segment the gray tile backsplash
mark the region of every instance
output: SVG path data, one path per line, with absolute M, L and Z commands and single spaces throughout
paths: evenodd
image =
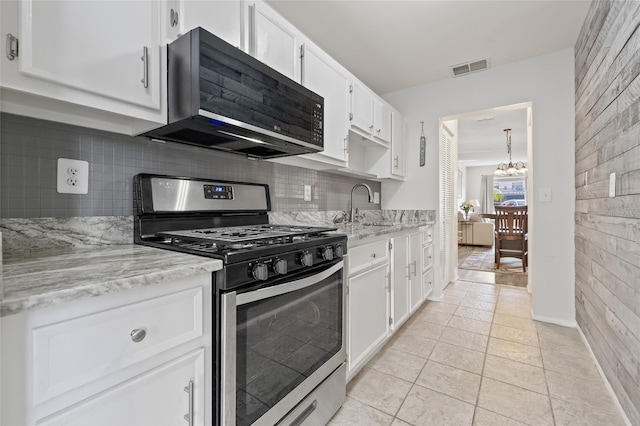
M 263 183 L 270 184 L 273 211 L 311 211 L 344 210 L 348 208 L 351 189 L 360 179 L 262 161 L 249 160 L 241 156 L 178 144 L 153 142 L 146 139 L 4 113 L 1 113 L 0 153 L 0 218 L 72 217 L 85 216 L 124 216 L 132 214 L 132 177 L 139 173 L 153 173 Z M 89 193 L 85 195 L 58 194 L 56 190 L 57 158 L 81 159 L 89 162 Z M 365 190 L 355 192 L 355 207 L 379 210 L 379 205 L 367 204 Z M 313 201 L 303 201 L 303 188 L 305 184 L 312 186 Z M 367 181 L 374 191 L 380 191 L 380 183 Z

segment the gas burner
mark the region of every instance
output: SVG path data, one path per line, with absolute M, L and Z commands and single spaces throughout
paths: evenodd
M 257 244 L 251 243 L 233 243 L 235 244 L 230 244 L 224 247 L 234 250 L 240 250 L 252 248 L 257 246 Z

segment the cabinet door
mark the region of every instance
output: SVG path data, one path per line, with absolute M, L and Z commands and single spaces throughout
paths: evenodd
M 350 113 L 351 127 L 365 134 L 370 135 L 372 134 L 374 129 L 373 118 L 373 110 L 374 96 L 368 89 L 356 81 L 355 81 L 350 85 L 351 99 L 351 109 Z
M 167 9 L 165 26 L 173 39 L 197 27 L 201 27 L 226 41 L 232 45 L 241 48 L 241 0 L 219 0 L 213 1 L 191 0 L 170 0 L 166 2 Z
M 405 151 L 406 147 L 404 137 L 404 130 L 405 120 L 403 115 L 394 111 L 392 114 L 392 124 L 391 155 L 391 175 L 399 177 L 405 177 Z
M 393 238 L 392 245 L 393 254 L 392 273 L 392 306 L 393 330 L 397 329 L 409 316 L 410 306 L 409 267 L 408 250 L 409 238 L 407 234 L 399 237 Z
M 386 143 L 391 142 L 391 125 L 392 113 L 389 107 L 378 99 L 374 97 L 373 110 L 373 121 L 374 129 L 373 133 L 374 137 Z
M 194 415 L 194 425 L 204 425 L 204 349 L 200 349 L 155 368 L 99 395 L 89 401 L 79 405 L 63 414 L 53 417 L 41 424 L 48 425 L 111 426 L 142 425 L 154 426 L 186 424 L 185 415 Z M 194 383 L 192 392 L 188 392 L 190 382 Z
M 107 2 L 101 1 L 46 1 L 29 0 L 20 2 L 20 45 L 19 62 L 20 74 L 98 95 L 153 109 L 160 109 L 160 86 L 159 11 L 158 2 L 152 0 Z
M 349 123 L 348 118 L 348 81 L 342 70 L 325 54 L 306 42 L 301 48 L 301 84 L 320 95 L 324 98 L 324 151 L 320 154 L 336 159 L 346 161 L 347 157 L 346 141 Z
M 353 277 L 349 278 L 348 301 L 348 371 L 352 372 L 360 366 L 374 350 L 389 334 L 389 307 L 388 264 L 386 263 Z
M 249 53 L 261 61 L 288 77 L 299 82 L 299 42 L 300 34 L 292 25 L 269 7 L 262 3 L 255 3 L 249 7 L 250 19 L 250 34 Z
M 420 232 L 410 234 L 409 241 L 410 291 L 410 298 L 411 312 L 414 312 L 421 304 L 424 298 L 421 272 L 422 270 L 420 259 L 421 259 L 421 255 Z

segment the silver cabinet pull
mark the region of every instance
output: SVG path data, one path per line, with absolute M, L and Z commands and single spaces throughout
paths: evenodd
M 10 33 L 8 33 L 6 37 L 6 55 L 9 60 L 13 61 L 18 55 L 18 39 Z
M 398 169 L 399 165 L 398 167 L 399 161 L 399 156 L 395 156 L 394 159 L 394 168 Z
M 149 69 L 148 52 L 148 48 L 147 46 L 143 46 L 143 53 L 140 59 L 143 61 L 143 78 L 141 79 L 141 83 L 143 83 L 144 88 L 148 88 L 149 82 L 148 83 Z
M 417 262 L 415 259 L 412 264 L 413 266 L 413 275 L 416 276 L 417 274 Z
M 369 256 L 373 259 L 377 258 L 376 257 L 376 254 L 374 253 L 373 253 Z
M 170 13 L 170 23 L 171 27 L 176 27 L 178 24 L 178 12 L 171 8 Z
M 131 331 L 130 335 L 133 342 L 138 343 L 142 341 L 146 336 L 146 330 L 143 328 L 138 328 L 140 329 L 135 329 Z
M 188 384 L 188 385 L 184 387 L 184 391 L 188 393 L 188 413 L 184 415 L 185 422 L 186 420 L 189 426 L 194 426 L 194 403 L 195 397 L 194 393 L 195 389 L 194 381 L 192 379 Z

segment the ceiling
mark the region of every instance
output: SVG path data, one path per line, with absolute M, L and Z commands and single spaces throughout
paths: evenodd
M 498 163 L 509 163 L 509 157 L 507 152 L 506 135 L 504 129 L 511 128 L 512 158 L 513 162 L 520 161 L 527 162 L 527 108 L 515 109 L 497 112 L 483 113 L 473 117 L 458 119 L 458 158 L 460 163 L 467 167 L 471 167 L 491 165 L 496 167 Z
M 358 78 L 380 95 L 452 77 L 450 66 L 485 58 L 489 58 L 492 67 L 573 47 L 586 16 L 590 0 L 556 0 L 534 1 L 521 0 L 501 1 L 473 0 L 420 1 L 390 0 L 366 1 L 344 0 L 266 0 L 270 5 Z
M 564 49 L 574 46 L 590 5 L 590 0 L 555 0 L 535 1 L 521 0 L 499 1 L 477 0 L 414 1 L 394 0 L 266 0 L 270 5 L 358 78 L 380 95 L 452 77 L 451 66 L 489 57 L 490 68 Z M 512 128 L 513 161 L 526 161 L 526 109 L 506 111 L 502 109 L 497 113 L 479 114 L 496 116 L 493 120 L 476 121 L 477 117 L 461 119 L 458 124 L 459 161 L 469 167 L 508 162 L 504 128 Z

